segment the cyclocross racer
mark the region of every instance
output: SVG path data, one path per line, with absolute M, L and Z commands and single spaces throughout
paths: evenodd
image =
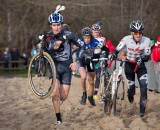
M 147 87 L 148 81 L 147 70 L 145 65 L 144 62 L 147 62 L 149 59 L 151 51 L 150 50 L 150 39 L 144 36 L 143 35 L 144 27 L 143 23 L 138 20 L 136 20 L 131 22 L 130 27 L 131 35 L 127 36 L 124 37 L 120 42 L 116 48 L 116 49 L 112 54 L 110 58 L 112 61 L 120 51 L 124 48 L 126 49 L 126 59 L 133 61 L 139 61 L 140 63 L 137 72 L 134 72 L 134 69 L 136 65 L 135 63 L 127 62 L 125 64 L 125 74 L 128 81 L 128 99 L 131 104 L 134 100 L 135 90 L 135 73 L 137 74 L 138 82 L 139 80 L 141 94 L 140 99 L 140 116 L 143 117 L 145 112 L 147 100 Z
M 100 25 L 96 23 L 97 24 L 93 24 L 92 27 L 92 36 L 104 45 L 109 49 L 109 51 L 114 49 L 111 48 L 112 42 L 110 40 L 109 41 L 108 39 L 106 43 L 106 38 L 101 35 L 101 26 Z M 94 99 L 98 99 L 97 93 L 98 93 L 100 82 L 100 72 L 101 74 L 100 62 L 97 62 L 95 66 L 95 70 L 96 76 L 95 82 L 94 95 Z M 105 57 L 108 57 L 109 52 L 108 51 L 104 54 L 106 54 Z
M 95 77 L 94 68 L 94 64 L 92 60 L 92 58 L 98 58 L 101 51 L 101 50 L 105 49 L 105 46 L 100 42 L 92 37 L 92 30 L 88 27 L 86 27 L 82 29 L 82 41 L 85 43 L 83 48 L 81 50 L 79 56 L 79 72 L 81 76 L 81 81 L 83 92 L 83 94 L 80 102 L 82 105 L 86 104 L 87 95 L 86 88 L 86 80 L 88 76 L 88 79 L 90 90 L 90 96 L 88 96 L 88 99 L 91 105 L 94 106 L 95 106 L 95 102 L 93 98 L 94 90 L 94 75 Z M 88 70 L 86 72 L 86 68 Z M 87 76 L 87 72 L 88 71 L 88 74 Z
M 53 39 L 46 39 L 46 40 L 49 45 L 50 54 L 53 58 L 55 64 L 56 70 L 56 83 L 53 91 L 52 98 L 53 106 L 56 114 L 57 120 L 58 121 L 54 124 L 61 124 L 62 122 L 60 111 L 60 100 L 63 101 L 65 101 L 66 100 L 69 93 L 71 81 L 72 70 L 75 71 L 77 66 L 77 63 L 73 63 L 71 51 L 71 42 L 75 44 L 76 46 L 81 47 L 85 44 L 79 39 L 71 32 L 70 31 L 62 30 L 63 16 L 59 13 L 53 13 L 49 15 L 48 21 L 51 28 L 51 31 L 47 32 L 55 37 L 51 38 Z

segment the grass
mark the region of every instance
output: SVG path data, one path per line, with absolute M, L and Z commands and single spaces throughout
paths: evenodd
M 27 78 L 28 76 L 28 70 L 26 69 L 22 70 L 0 70 L 0 75 L 3 76 L 10 76 L 23 77 Z

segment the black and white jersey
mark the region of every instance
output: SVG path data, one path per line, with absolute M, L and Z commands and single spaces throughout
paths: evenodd
M 54 61 L 66 61 L 70 59 L 72 59 L 72 54 L 71 43 L 75 44 L 78 47 L 82 47 L 84 44 L 81 40 L 76 37 L 72 32 L 68 31 L 62 30 L 59 34 L 54 36 L 54 38 L 49 40 L 48 43 L 49 41 L 49 46 L 50 54 L 54 57 Z M 62 43 L 58 50 L 55 50 L 53 49 L 56 41 L 59 41 L 57 40 L 62 40 L 63 44 Z
M 126 55 L 128 60 L 137 60 L 135 59 L 139 58 L 144 55 L 149 56 L 151 54 L 150 43 L 150 39 L 146 37 L 142 36 L 141 41 L 137 43 L 134 40 L 132 35 L 128 35 L 130 36 L 125 36 L 120 42 L 116 48 L 116 49 L 118 52 L 124 49 L 126 50 Z

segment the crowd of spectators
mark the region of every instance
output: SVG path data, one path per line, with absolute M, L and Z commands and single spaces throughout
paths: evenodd
M 0 60 L 1 62 L 0 67 L 3 68 L 7 69 L 8 68 L 18 68 L 19 66 L 19 61 L 23 61 L 23 66 L 27 66 L 28 64 L 28 57 L 27 53 L 23 52 L 21 55 L 20 52 L 16 47 L 11 48 L 7 47 L 5 49 L 0 51 Z

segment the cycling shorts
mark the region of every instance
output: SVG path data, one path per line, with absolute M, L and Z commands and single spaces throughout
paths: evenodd
M 62 62 L 55 62 L 56 72 L 56 78 L 59 80 L 60 84 L 67 85 L 71 85 L 71 82 L 72 72 L 69 66 L 70 66 L 71 63 L 68 63 L 64 61 Z

